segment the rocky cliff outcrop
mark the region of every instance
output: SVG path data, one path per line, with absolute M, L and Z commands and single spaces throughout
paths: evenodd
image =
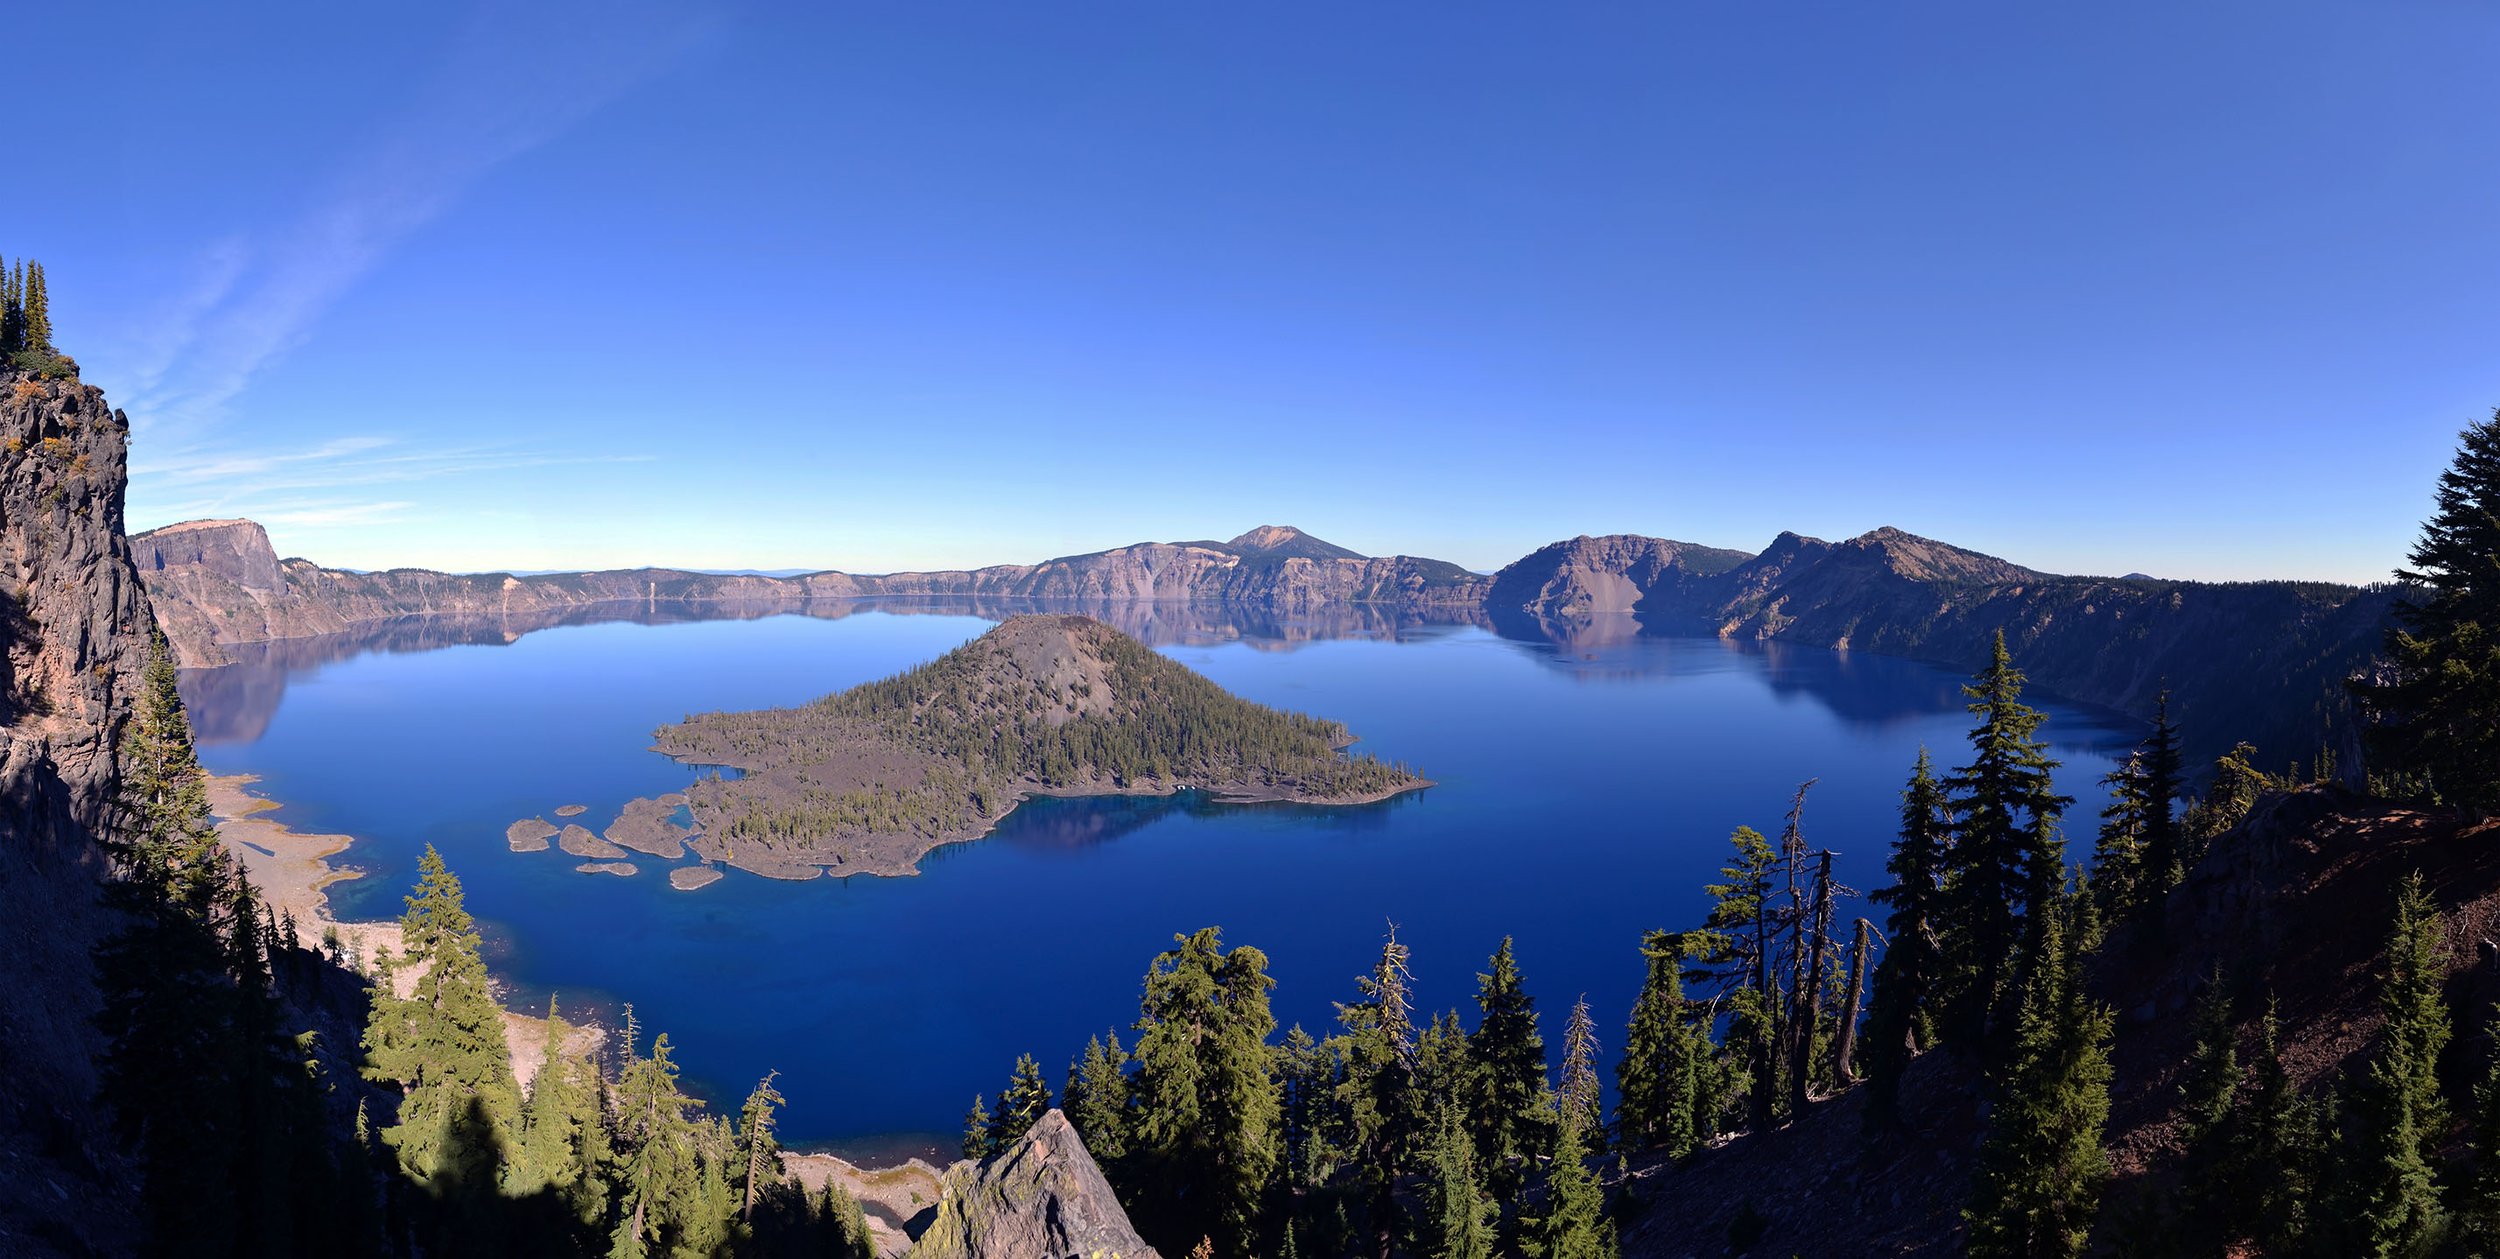
M 816 602 L 870 598 L 963 598 L 1136 603 L 1222 602 L 1295 614 L 1356 604 L 1471 611 L 1485 599 L 1486 579 L 1443 561 L 1404 556 L 1364 557 L 1287 527 L 1265 526 L 1228 542 L 1148 543 L 1028 565 L 1004 565 L 972 570 L 865 575 L 830 571 L 785 578 L 650 568 L 522 576 L 397 569 L 371 573 L 332 569 L 301 559 L 278 560 L 261 528 L 248 521 L 203 521 L 172 525 L 131 540 L 177 658 L 188 668 L 229 664 L 225 645 L 341 634 L 356 627 L 408 616 L 499 618 L 541 623 L 592 606 L 698 606 L 720 615 L 798 610 Z
M 127 680 L 138 677 L 148 642 L 149 607 L 122 534 L 127 424 L 97 390 L 72 379 L 43 379 L 0 367 L 0 673 L 0 1063 L 0 1236 L 0 1254 L 77 1253 L 121 1249 L 129 1224 L 94 1099 L 97 1035 L 88 1021 L 96 1005 L 88 956 L 103 925 L 96 897 L 105 861 L 97 839 L 118 788 L 115 732 L 131 713 Z
M 979 1163 L 961 1162 L 948 1169 L 933 1217 L 909 1253 L 910 1259 L 1158 1259 L 1156 1251 L 1139 1238 L 1092 1156 L 1062 1113 L 1054 1108 L 1012 1147 Z
M 1585 536 L 1549 545 L 1500 570 L 1488 585 L 1487 608 L 1503 628 L 1584 644 L 1618 641 L 1640 633 L 1642 608 L 1664 588 L 1672 592 L 1696 579 L 1721 574 L 1751 558 L 1747 553 L 1636 535 Z
M 2393 594 L 2319 582 L 2208 583 L 2056 576 L 1887 527 L 1837 544 L 1785 532 L 1760 554 L 1727 567 L 1696 567 L 1686 544 L 1639 538 L 1580 539 L 1548 547 L 1495 574 L 1488 612 L 1498 625 L 1577 641 L 1640 630 L 1776 641 L 1921 659 L 1968 671 L 1984 663 L 1999 629 L 2035 686 L 2063 697 L 2146 716 L 2165 685 L 2194 752 L 2214 755 L 2241 738 L 2256 742 L 2271 763 L 2313 756 L 2331 727 L 2346 728 L 2341 683 L 2375 652 Z

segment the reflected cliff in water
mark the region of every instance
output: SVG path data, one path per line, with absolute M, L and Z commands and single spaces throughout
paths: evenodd
M 508 645 L 531 633 L 558 628 L 599 624 L 663 625 L 797 616 L 833 621 L 864 613 L 979 617 L 997 622 L 1024 613 L 1074 613 L 1094 617 L 1153 647 L 1246 645 L 1258 650 L 1289 650 L 1311 642 L 1350 639 L 1404 643 L 1484 624 L 1474 607 L 1398 606 L 1366 603 L 1297 610 L 1211 603 L 1025 599 L 981 596 L 882 596 L 874 598 L 743 603 L 663 601 L 582 605 L 557 612 L 490 616 L 418 615 L 378 622 L 341 634 L 221 646 L 234 663 L 216 668 L 183 671 L 182 688 L 198 740 L 207 743 L 249 743 L 261 737 L 283 699 L 289 680 L 362 655 L 425 652 L 451 647 Z
M 1856 728 L 1881 730 L 1961 706 L 1960 677 L 1945 671 L 1908 670 L 1848 653 L 1783 643 L 1564 630 L 1516 617 L 1496 625 L 1476 608 L 1354 604 L 1298 611 L 1218 603 L 1052 600 L 970 596 L 927 596 L 753 604 L 664 602 L 591 605 L 549 614 L 487 617 L 411 616 L 336 635 L 224 646 L 232 665 L 183 672 L 182 687 L 199 741 L 213 745 L 258 741 L 282 703 L 290 681 L 358 656 L 512 644 L 527 634 L 564 627 L 624 623 L 652 626 L 790 616 L 835 620 L 862 614 L 970 616 L 996 621 L 1024 613 L 1075 613 L 1094 617 L 1155 648 L 1244 645 L 1258 651 L 1290 651 L 1313 643 L 1341 640 L 1411 643 L 1492 629 L 1496 640 L 1579 680 L 1600 684 L 1742 671 L 1760 673 L 1777 698 L 1814 703 Z M 1232 807 L 1201 801 L 1155 801 L 1138 825 L 1170 812 Z M 1086 817 L 1087 827 L 1115 824 L 1099 808 Z

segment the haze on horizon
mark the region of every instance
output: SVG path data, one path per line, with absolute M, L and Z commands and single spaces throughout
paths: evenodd
M 62 344 L 134 419 L 131 528 L 238 514 L 266 524 L 280 551 L 350 568 L 967 568 L 1288 523 L 1364 552 L 1430 555 L 1484 570 L 1576 533 L 1638 532 L 1757 551 L 1783 528 L 1838 539 L 1888 524 L 2053 572 L 2380 580 L 2403 556 L 2459 430 L 2498 405 L 2500 140 L 2483 86 L 2500 50 L 2500 10 L 2460 4 L 2119 5 L 2067 12 L 1960 3 L 1889 7 L 1186 11 L 1140 4 L 869 9 L 627 0 L 340 6 L 297 0 L 241 8 L 48 6 L 10 19 L 17 59 L 19 128 L 47 195 L 11 198 L 0 249 L 45 260 Z

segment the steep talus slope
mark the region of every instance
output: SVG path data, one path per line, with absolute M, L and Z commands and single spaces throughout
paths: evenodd
M 2488 943 L 2500 929 L 2500 822 L 2473 823 L 2315 787 L 2261 798 L 2245 823 L 2222 837 L 2165 905 L 2162 923 L 2114 930 L 2093 967 L 2093 993 L 2118 1011 L 2107 1145 L 2115 1178 L 2106 1193 L 2103 1241 L 2125 1255 L 2132 1221 L 2150 1216 L 2145 1204 L 2175 1191 L 2183 1172 L 2181 1086 L 2194 1032 L 2194 1007 L 2217 964 L 2230 982 L 2242 1062 L 2248 1062 L 2267 998 L 2279 1000 L 2284 1061 L 2292 1078 L 2310 1096 L 2363 1072 L 2382 1024 L 2378 982 L 2399 879 L 2419 870 L 2444 918 L 2448 1005 L 2458 1032 L 2442 1067 L 2451 1096 L 2462 1097 L 2486 1073 L 2494 1048 L 2480 1030 L 2500 991 L 2500 962 Z M 1736 1137 L 1677 1166 L 1637 1157 L 1619 1190 L 1626 1259 L 1695 1259 L 1727 1253 L 1728 1228 L 1748 1209 L 1768 1225 L 1751 1254 L 1948 1256 L 1961 1254 L 1961 1220 L 1984 1119 L 1977 1103 L 1985 1090 L 1968 1061 L 1944 1052 L 1918 1058 L 1903 1081 L 1904 1130 L 1870 1138 L 1863 1129 L 1860 1088 L 1815 1103 L 1801 1120 L 1765 1134 Z
M 981 1163 L 961 1162 L 948 1169 L 934 1215 L 909 1253 L 911 1259 L 1157 1259 L 1157 1252 L 1139 1238 L 1091 1155 L 1062 1113 L 1053 1108 L 1020 1141 Z
M 1631 534 L 1599 537 L 1584 536 L 1549 545 L 1500 570 L 1488 584 L 1487 609 L 1503 632 L 1578 642 L 1616 641 L 1640 633 L 1643 608 L 1663 590 L 1672 601 L 1697 581 L 1726 572 L 1751 558 L 1741 552 Z
M 831 571 L 784 578 L 651 568 L 522 576 L 399 569 L 368 573 L 326 568 L 304 559 L 278 560 L 260 527 L 246 520 L 174 524 L 131 540 L 179 660 L 191 668 L 228 664 L 227 645 L 345 633 L 358 626 L 410 616 L 501 618 L 538 622 L 591 606 L 700 606 L 710 613 L 801 609 L 814 602 L 869 598 L 969 598 L 1138 603 L 1221 602 L 1299 614 L 1357 603 L 1470 611 L 1483 601 L 1486 580 L 1444 561 L 1401 556 L 1365 557 L 1286 527 L 1265 526 L 1230 542 L 1148 543 L 1028 565 L 1001 565 L 973 570 L 863 575 Z
M 105 861 L 96 839 L 119 782 L 113 733 L 131 711 L 121 679 L 137 677 L 148 640 L 149 608 L 122 535 L 127 423 L 93 387 L 0 369 L 0 641 L 5 641 L 5 674 L 0 674 L 0 977 L 0 1204 L 0 1253 L 27 1254 L 118 1248 L 130 1225 L 96 1109 L 92 1061 L 100 1043 L 88 1021 L 96 1005 L 88 957 L 103 923 L 97 899 Z

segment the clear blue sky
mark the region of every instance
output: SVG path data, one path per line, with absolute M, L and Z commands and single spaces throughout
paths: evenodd
M 282 550 L 348 566 L 956 567 L 1292 523 L 1347 545 L 1493 566 L 1571 534 L 1636 531 L 1755 550 L 1783 528 L 1837 538 L 1889 523 L 2059 571 L 2377 579 L 2401 557 L 2458 430 L 2500 404 L 2500 8 L 2487 3 L 1329 5 L 326 1 L 22 6 L 9 17 L 12 154 L 0 249 L 46 260 L 62 343 L 134 418 L 133 527 L 235 513 L 264 520 Z

